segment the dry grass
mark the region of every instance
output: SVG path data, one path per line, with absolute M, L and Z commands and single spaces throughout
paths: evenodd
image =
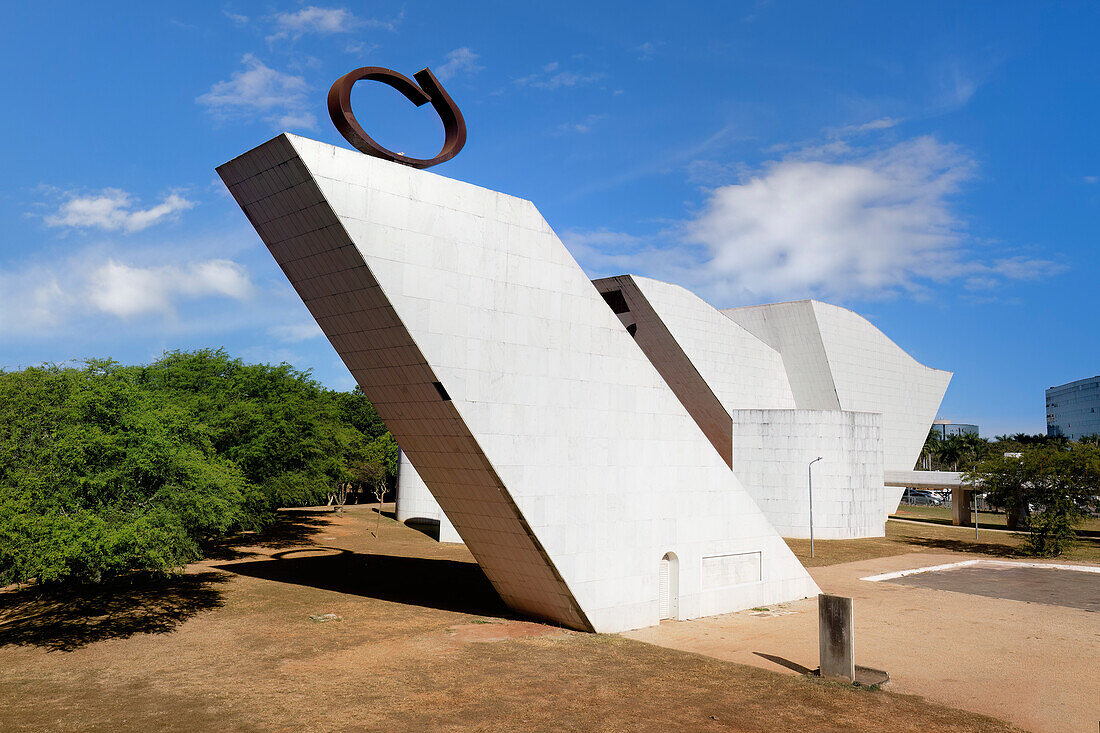
M 290 512 L 278 532 L 221 550 L 224 559 L 201 562 L 175 583 L 153 587 L 121 585 L 89 592 L 91 599 L 47 597 L 36 589 L 0 592 L 0 731 L 88 731 L 581 730 L 619 731 L 718 730 L 767 731 L 787 730 L 1004 731 L 1012 728 L 996 720 L 888 692 L 862 690 L 747 667 L 612 636 L 583 634 L 511 618 L 463 547 L 441 545 L 386 518 L 375 538 L 375 514 L 367 507 L 349 507 L 343 514 Z
M 797 539 L 785 539 L 788 545 L 807 567 L 823 566 L 912 552 L 935 552 L 952 551 L 981 554 L 995 557 L 1036 559 L 1022 555 L 1020 548 L 1024 541 L 1019 535 L 1002 531 L 979 531 L 976 540 L 974 527 L 958 527 L 891 520 L 886 522 L 886 537 L 851 540 L 815 540 L 814 557 L 810 559 L 809 540 Z M 1100 563 L 1100 537 L 1083 537 L 1066 553 L 1053 561 Z

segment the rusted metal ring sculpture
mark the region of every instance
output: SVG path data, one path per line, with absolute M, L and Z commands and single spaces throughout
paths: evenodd
M 340 77 L 332 86 L 328 95 L 329 114 L 336 128 L 346 140 L 363 153 L 421 169 L 450 160 L 463 148 L 467 136 L 465 122 L 461 112 L 430 70 L 425 68 L 415 74 L 416 83 L 398 72 L 382 67 L 362 67 Z M 413 158 L 392 151 L 380 145 L 362 129 L 351 109 L 351 91 L 354 84 L 361 80 L 379 81 L 397 90 L 418 107 L 430 102 L 444 124 L 445 140 L 439 155 L 428 159 Z

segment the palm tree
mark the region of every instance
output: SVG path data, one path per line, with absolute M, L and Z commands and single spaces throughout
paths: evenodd
M 932 459 L 938 452 L 941 441 L 940 433 L 934 427 L 931 428 L 922 448 L 920 459 L 920 463 L 924 465 L 924 470 L 932 470 Z
M 936 457 L 944 465 L 953 465 L 952 471 L 958 471 L 958 465 L 959 461 L 963 456 L 964 445 L 960 435 L 951 435 L 940 442 Z

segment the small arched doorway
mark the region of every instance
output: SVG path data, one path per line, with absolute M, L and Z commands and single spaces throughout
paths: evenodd
M 678 617 L 678 559 L 675 553 L 669 552 L 662 557 L 659 567 L 659 616 L 660 620 L 669 619 L 674 619 Z

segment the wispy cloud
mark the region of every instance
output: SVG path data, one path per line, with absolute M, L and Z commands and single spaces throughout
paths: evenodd
M 578 122 L 563 123 L 558 126 L 557 131 L 559 134 L 570 133 L 588 133 L 596 123 L 606 118 L 606 114 L 589 114 L 582 120 Z
M 295 40 L 306 34 L 329 35 L 353 32 L 365 27 L 381 29 L 394 32 L 403 18 L 403 11 L 393 19 L 387 20 L 376 18 L 362 18 L 345 8 L 325 8 L 314 6 L 308 6 L 297 11 L 277 13 L 273 18 L 274 32 L 267 37 L 268 42 L 273 42 L 286 39 Z
M 1100 181 L 1100 176 L 1084 176 L 1083 178 L 1084 182 L 1090 184 L 1094 184 Z
M 596 270 L 636 271 L 685 284 L 721 305 L 815 296 L 835 300 L 889 297 L 902 294 L 923 298 L 934 284 L 957 280 L 973 291 L 1005 282 L 1051 276 L 1063 268 L 1052 261 L 1021 256 L 984 260 L 972 252 L 964 223 L 954 212 L 953 201 L 964 183 L 973 177 L 977 165 L 963 149 L 922 136 L 879 149 L 797 150 L 756 169 L 744 169 L 738 182 L 713 189 L 698 214 L 654 238 L 616 240 L 613 232 L 571 233 L 587 266 Z
M 381 45 L 376 43 L 358 42 L 348 42 L 345 47 L 345 53 L 365 55 L 372 53 L 382 47 Z
M 484 68 L 476 63 L 479 56 L 466 46 L 450 51 L 446 56 L 446 61 L 435 69 L 434 73 L 441 80 L 449 80 L 460 73 L 472 74 Z
M 643 61 L 651 60 L 654 56 L 660 46 L 664 45 L 663 42 L 658 42 L 648 41 L 635 47 L 634 50 L 636 52 L 638 60 Z
M 555 61 L 544 65 L 540 71 L 514 80 L 516 85 L 551 91 L 563 88 L 570 88 L 602 80 L 606 75 L 602 73 L 591 73 L 585 74 L 562 69 L 559 62 Z
M 268 329 L 268 334 L 283 342 L 293 343 L 307 340 L 323 336 L 324 334 L 316 322 L 311 321 L 306 323 L 298 323 L 286 325 L 280 325 L 274 326 Z
M 230 10 L 223 7 L 222 14 L 235 24 L 240 26 L 247 25 L 250 20 L 248 16 L 230 11 Z
M 835 137 L 842 137 L 869 132 L 882 130 L 892 128 L 900 124 L 902 120 L 889 117 L 882 117 L 864 123 L 848 125 L 828 131 Z
M 244 118 L 258 115 L 277 128 L 295 127 L 300 128 L 312 128 L 316 126 L 316 116 L 310 111 L 307 97 L 310 87 L 302 76 L 280 72 L 269 67 L 251 53 L 242 57 L 242 69 L 232 73 L 229 80 L 216 82 L 208 92 L 198 97 L 195 102 L 205 107 L 210 114 L 219 119 Z
M 114 188 L 109 188 L 93 193 L 83 193 L 74 191 L 62 192 L 64 200 L 54 213 L 44 216 L 47 226 L 86 229 L 98 229 L 109 231 L 138 232 L 163 221 L 173 218 L 181 212 L 196 206 L 194 202 L 177 193 L 170 194 L 160 203 L 145 209 L 135 207 L 135 196 L 123 190 Z

